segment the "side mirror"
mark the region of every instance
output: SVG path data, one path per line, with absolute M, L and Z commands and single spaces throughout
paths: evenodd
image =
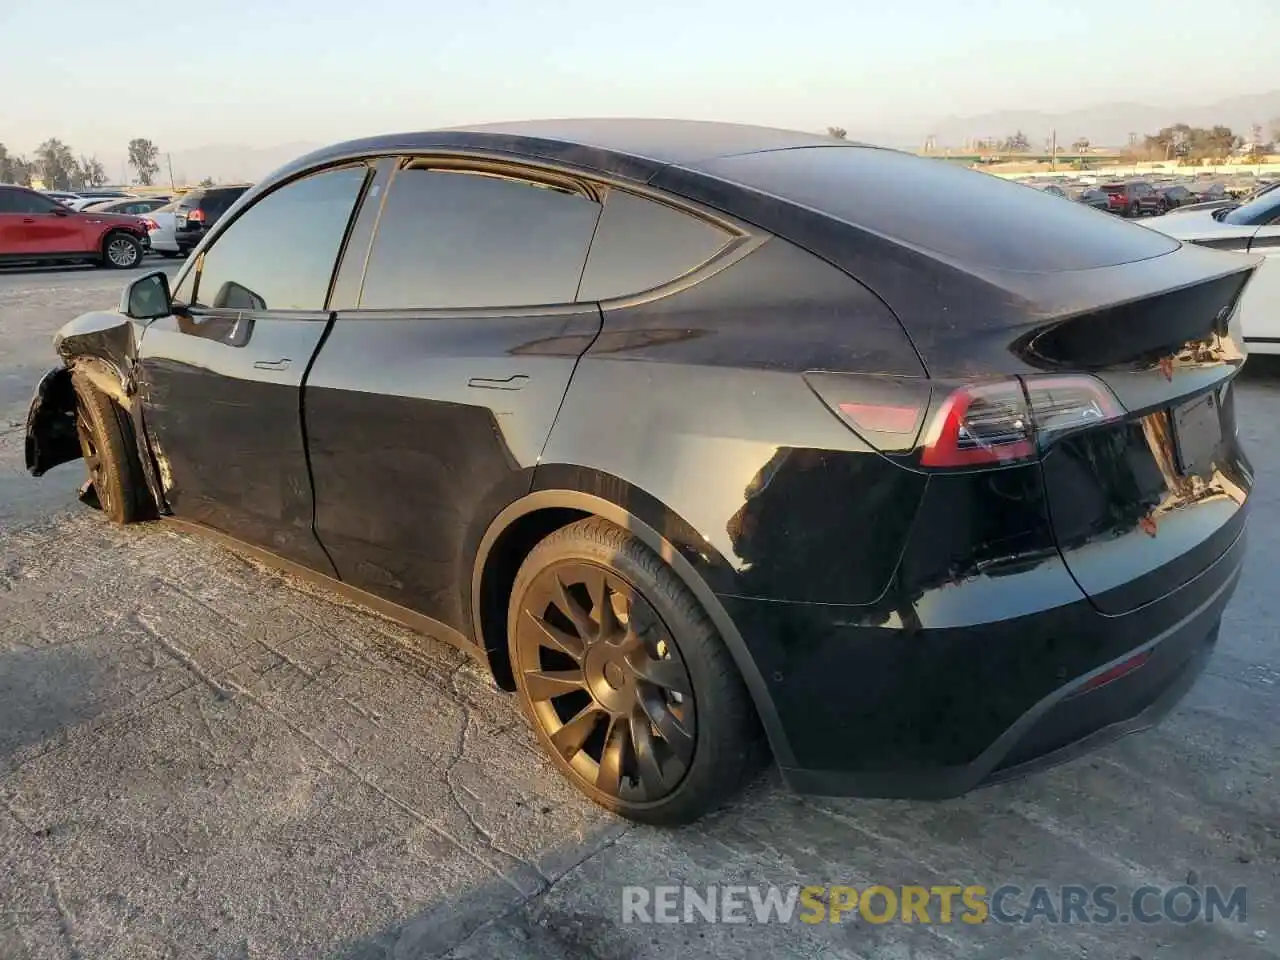
M 131 283 L 125 290 L 122 300 L 120 311 L 130 318 L 140 320 L 151 320 L 170 315 L 173 309 L 167 274 L 157 271 L 139 278 Z

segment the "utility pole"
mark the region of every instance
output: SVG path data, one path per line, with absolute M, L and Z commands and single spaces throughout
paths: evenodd
M 1051 171 L 1056 171 L 1057 144 L 1056 127 L 1051 130 L 1051 162 Z
M 168 169 L 170 180 L 171 189 L 176 189 L 176 184 L 174 179 L 171 153 L 166 152 L 166 156 Z

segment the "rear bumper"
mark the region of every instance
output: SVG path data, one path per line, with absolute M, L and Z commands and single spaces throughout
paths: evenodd
M 1237 584 L 1245 547 L 1244 530 L 1224 554 L 1177 591 L 1122 616 L 1101 615 L 1085 600 L 1010 620 L 934 630 L 893 630 L 856 624 L 847 607 L 721 598 L 754 653 L 765 653 L 766 678 L 786 741 L 778 752 L 785 780 L 797 792 L 824 795 L 942 799 L 1067 760 L 1117 738 L 1153 725 L 1178 702 L 1202 671 L 1216 641 L 1221 615 Z M 1148 658 L 1133 671 L 1090 690 L 1090 680 L 1144 652 Z M 1033 586 L 1014 574 L 1000 588 L 1017 591 Z

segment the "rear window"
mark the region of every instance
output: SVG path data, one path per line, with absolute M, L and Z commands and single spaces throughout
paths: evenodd
M 1125 192 L 1126 187 L 1122 184 L 1109 184 L 1102 187 L 1102 189 L 1109 194 L 1121 194 Z
M 985 173 L 964 169 L 942 160 L 923 158 L 890 150 L 861 147 L 820 146 L 725 157 L 696 164 L 697 170 L 820 211 L 834 218 L 895 241 L 942 256 L 959 264 L 1025 272 L 1053 272 L 1096 268 L 1160 256 L 1178 249 L 1178 243 L 1152 230 L 1115 218 L 1099 216 L 1095 211 Z

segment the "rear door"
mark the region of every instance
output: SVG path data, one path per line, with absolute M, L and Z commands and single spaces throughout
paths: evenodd
M 443 165 L 409 159 L 389 164 L 387 189 L 376 184 L 361 212 L 335 290 L 336 320 L 307 380 L 304 401 L 316 504 L 316 531 L 344 581 L 465 632 L 464 604 L 473 556 L 481 535 L 498 511 L 531 488 L 533 471 L 579 358 L 596 337 L 602 323 L 597 305 L 574 303 L 601 206 L 591 186 L 571 178 L 504 165 Z
M 326 303 L 335 266 L 353 211 L 370 174 L 367 166 L 356 163 L 296 179 L 260 198 L 223 231 L 181 277 L 174 298 L 186 307 L 151 324 L 142 336 L 140 382 L 145 419 L 170 507 L 177 516 L 199 522 L 332 576 L 333 570 L 312 532 L 312 498 L 301 420 L 301 383 L 329 322 Z
M 28 252 L 25 220 L 30 219 L 30 215 L 19 208 L 20 191 L 10 188 L 0 187 L 0 256 L 19 256 Z

